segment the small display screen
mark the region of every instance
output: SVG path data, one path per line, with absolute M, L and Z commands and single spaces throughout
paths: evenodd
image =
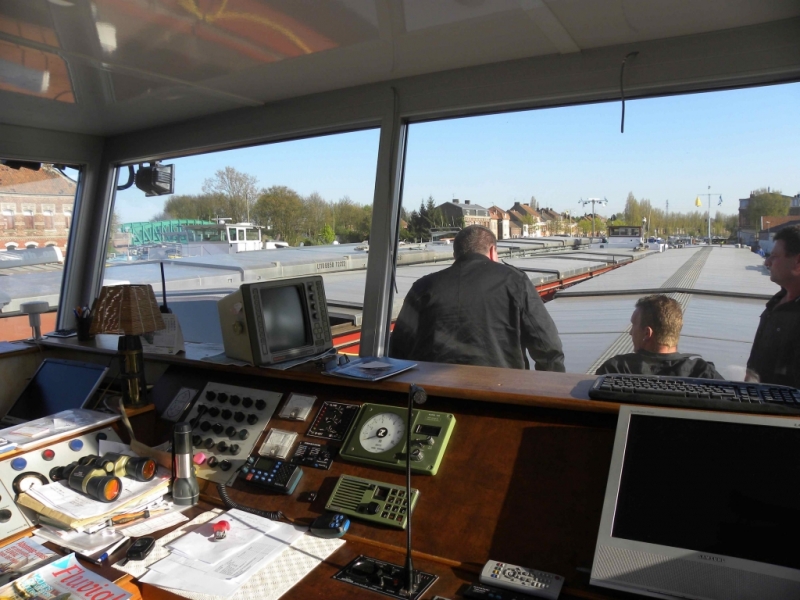
M 267 288 L 260 290 L 260 297 L 264 328 L 271 353 L 278 353 L 297 348 L 308 346 L 311 342 L 307 329 L 305 298 L 301 294 L 301 289 L 295 285 L 290 286 Z
M 51 415 L 64 410 L 80 408 L 84 405 L 101 382 L 107 368 L 103 365 L 51 359 L 46 359 L 5 417 L 11 422 L 28 421 Z
M 793 543 L 800 535 L 800 462 L 797 458 L 797 450 L 800 446 L 800 430 L 786 427 L 638 415 L 631 415 L 612 531 L 612 537 L 751 560 L 800 570 L 800 556 Z
M 439 427 L 427 425 L 418 425 L 415 430 L 415 433 L 428 436 L 435 437 L 439 436 L 441 432 L 441 428 Z

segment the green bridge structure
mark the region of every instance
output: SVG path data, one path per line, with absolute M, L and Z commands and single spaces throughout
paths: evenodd
M 166 243 L 185 243 L 189 241 L 186 227 L 194 225 L 215 225 L 213 221 L 193 219 L 175 219 L 147 222 L 133 222 L 120 224 L 118 228 L 119 233 L 130 234 L 130 246 L 139 246 Z

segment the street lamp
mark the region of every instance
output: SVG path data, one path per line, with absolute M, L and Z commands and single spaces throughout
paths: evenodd
M 595 236 L 595 204 L 605 205 L 607 202 L 606 198 L 601 199 L 597 198 L 590 198 L 585 201 L 581 199 L 578 203 L 584 205 L 591 203 L 592 205 L 592 238 L 596 237 Z
M 647 219 L 646 217 L 642 217 L 642 238 L 643 244 L 645 240 L 646 242 L 646 231 Z

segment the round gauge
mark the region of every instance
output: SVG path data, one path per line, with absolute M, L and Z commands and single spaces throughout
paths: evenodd
M 382 453 L 390 450 L 394 447 L 402 442 L 405 431 L 405 423 L 401 416 L 388 412 L 375 415 L 366 421 L 363 425 L 359 434 L 359 440 L 363 448 L 369 452 L 374 453 Z
M 28 491 L 32 488 L 48 484 L 49 482 L 45 476 L 36 472 L 26 472 L 17 476 L 12 483 L 12 487 L 15 493 L 18 494 Z

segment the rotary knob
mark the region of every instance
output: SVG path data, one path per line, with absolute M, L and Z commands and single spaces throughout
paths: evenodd
M 218 417 L 220 413 L 220 409 L 217 407 L 213 407 L 209 409 L 208 414 L 210 417 L 214 418 Z
M 230 425 L 225 431 L 226 435 L 228 435 L 228 437 L 233 438 L 237 435 L 237 430 L 234 426 Z
M 207 400 L 212 401 L 217 397 L 216 393 L 212 391 L 207 391 L 205 396 Z
M 258 416 L 254 414 L 249 414 L 247 417 L 247 423 L 250 425 L 255 425 L 258 421 Z
M 233 406 L 238 406 L 241 401 L 241 400 L 240 396 L 236 395 L 232 395 L 230 398 L 230 404 Z
M 232 411 L 228 409 L 226 409 L 221 412 L 221 415 L 222 419 L 227 420 L 231 419 L 232 415 L 233 415 Z
M 249 433 L 247 429 L 243 429 L 239 431 L 238 437 L 240 440 L 244 440 L 248 438 L 249 437 Z
M 220 393 L 217 398 L 220 403 L 226 403 L 228 400 L 228 395 L 225 393 Z
M 224 430 L 224 426 L 220 423 L 215 423 L 212 428 L 213 432 L 217 435 L 221 435 Z
M 206 432 L 210 430 L 211 428 L 211 423 L 208 421 L 203 421 L 200 425 L 200 427 L 201 431 Z
M 213 439 L 209 437 L 205 440 L 204 445 L 206 449 L 210 450 L 215 447 L 215 443 Z
M 245 415 L 242 411 L 238 411 L 234 414 L 233 418 L 237 423 L 241 423 L 245 419 Z
M 213 468 L 217 466 L 219 462 L 217 458 L 213 456 L 212 456 L 207 459 L 206 463 L 209 467 Z
M 231 455 L 236 455 L 238 454 L 240 450 L 240 446 L 237 444 L 231 444 L 229 448 L 229 451 Z
M 217 450 L 222 453 L 228 450 L 228 444 L 224 441 L 220 441 L 217 445 Z
M 219 464 L 220 468 L 224 471 L 228 471 L 232 466 L 231 462 L 227 460 L 222 460 Z
M 255 403 L 255 408 L 260 411 L 265 409 L 266 407 L 266 401 L 262 399 L 258 399 Z
M 197 409 L 197 416 L 202 416 L 208 410 L 208 406 L 203 404 L 204 405 L 199 405 Z
M 192 442 L 194 447 L 198 447 L 202 446 L 203 440 L 202 436 L 198 435 L 194 435 L 192 438 Z
M 245 408 L 249 408 L 253 406 L 253 402 L 252 398 L 248 397 L 245 397 L 242 402 L 242 406 Z

